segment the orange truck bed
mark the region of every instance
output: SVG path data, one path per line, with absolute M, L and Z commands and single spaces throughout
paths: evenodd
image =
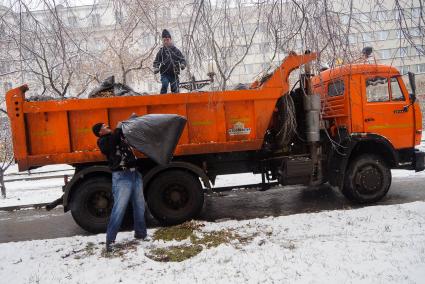
M 91 130 L 92 125 L 98 122 L 104 122 L 113 127 L 120 121 L 127 119 L 132 112 L 141 115 L 155 113 L 165 113 L 178 114 L 186 117 L 188 121 L 174 154 L 185 155 L 254 150 L 260 149 L 278 98 L 288 92 L 288 78 L 291 71 L 316 58 L 316 54 L 298 55 L 292 54 L 285 58 L 281 65 L 265 83 L 253 83 L 257 88 L 245 90 L 203 92 L 145 96 L 84 99 L 72 99 L 56 101 L 32 102 L 25 101 L 26 85 L 8 91 L 6 95 L 7 110 L 11 123 L 15 158 L 21 170 L 52 164 L 78 164 L 105 160 L 97 147 L 96 139 Z

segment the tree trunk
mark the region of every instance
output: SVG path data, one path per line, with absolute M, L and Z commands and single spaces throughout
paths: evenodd
M 0 182 L 1 194 L 3 198 L 6 198 L 6 188 L 4 182 L 4 170 L 2 169 L 0 169 Z

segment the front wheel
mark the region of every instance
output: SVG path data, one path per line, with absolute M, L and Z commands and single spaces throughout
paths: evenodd
M 163 225 L 175 225 L 192 219 L 198 215 L 202 209 L 204 201 L 204 193 L 198 177 L 186 171 L 180 170 L 171 170 L 158 174 L 150 184 L 147 193 L 147 203 L 152 215 Z
M 391 185 L 391 172 L 389 167 L 381 157 L 371 154 L 364 154 L 354 159 L 349 165 L 344 178 L 344 184 L 341 192 L 351 201 L 359 203 L 370 203 L 378 201 L 386 195 Z
M 105 232 L 107 227 L 109 217 L 111 213 L 113 205 L 112 186 L 112 182 L 110 178 L 102 177 L 93 177 L 81 183 L 76 190 L 72 197 L 71 210 L 71 214 L 78 225 L 88 232 L 95 233 Z

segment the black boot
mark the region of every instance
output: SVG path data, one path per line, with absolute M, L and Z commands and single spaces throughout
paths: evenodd
M 112 253 L 112 243 L 113 245 L 114 241 L 106 241 L 106 252 L 110 253 L 111 251 Z

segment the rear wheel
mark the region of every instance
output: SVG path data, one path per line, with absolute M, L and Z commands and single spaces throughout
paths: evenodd
M 375 202 L 383 198 L 387 193 L 391 184 L 391 173 L 390 169 L 383 159 L 377 155 L 365 154 L 356 158 L 350 163 L 345 175 L 342 193 L 350 200 L 359 203 L 370 203 Z
M 182 223 L 195 217 L 199 214 L 202 209 L 204 201 L 204 193 L 198 177 L 186 171 L 180 170 L 170 170 L 157 175 L 149 185 L 147 196 L 147 203 L 151 213 L 162 225 L 172 225 Z
M 105 232 L 107 227 L 109 217 L 111 213 L 113 205 L 112 186 L 112 180 L 105 177 L 94 177 L 82 182 L 78 187 L 72 197 L 71 210 L 71 214 L 78 225 L 88 232 L 95 233 Z

